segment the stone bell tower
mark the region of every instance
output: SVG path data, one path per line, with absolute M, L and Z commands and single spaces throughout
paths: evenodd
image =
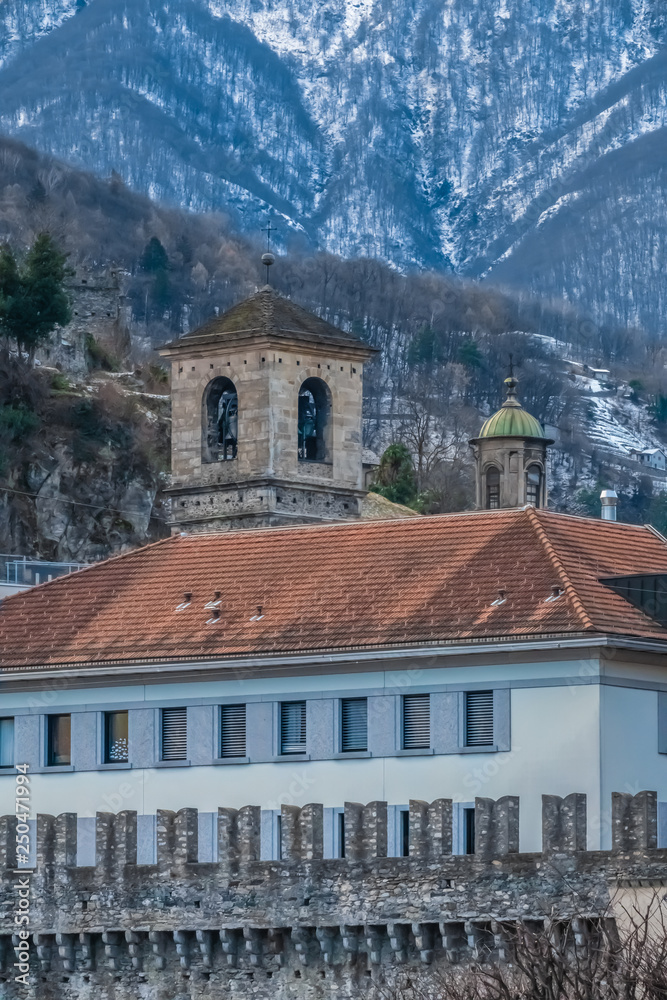
M 376 350 L 282 297 L 267 284 L 256 294 L 183 338 L 165 345 L 160 351 L 172 364 L 172 483 L 172 531 L 204 532 L 358 518 L 363 495 L 362 462 L 362 408 L 363 364 Z
M 546 507 L 548 496 L 546 470 L 547 447 L 554 442 L 546 437 L 541 424 L 521 406 L 516 394 L 517 380 L 511 375 L 505 381 L 507 395 L 502 407 L 485 421 L 478 437 L 470 441 L 476 460 L 476 504 L 479 509 L 493 509 L 517 507 L 532 504 L 537 507 Z

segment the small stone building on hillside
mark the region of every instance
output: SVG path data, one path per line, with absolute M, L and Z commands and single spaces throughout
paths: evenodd
M 116 267 L 102 269 L 80 266 L 67 281 L 66 286 L 71 303 L 72 319 L 66 327 L 56 329 L 47 345 L 42 346 L 37 353 L 37 360 L 48 366 L 59 366 L 65 371 L 82 376 L 88 372 L 90 359 L 90 337 L 108 352 L 121 354 L 129 345 L 129 330 L 131 311 L 123 291 L 122 274 Z

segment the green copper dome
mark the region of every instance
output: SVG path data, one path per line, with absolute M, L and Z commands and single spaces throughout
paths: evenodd
M 517 382 L 512 376 L 504 380 L 507 387 L 507 397 L 501 408 L 484 422 L 478 438 L 507 437 L 538 438 L 545 439 L 545 434 L 539 421 L 523 409 L 516 396 L 516 388 Z

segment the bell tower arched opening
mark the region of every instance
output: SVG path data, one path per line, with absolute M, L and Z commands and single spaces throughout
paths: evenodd
M 219 377 L 212 380 L 206 388 L 203 399 L 203 407 L 202 462 L 211 463 L 221 461 L 230 461 L 236 459 L 238 448 L 238 395 L 233 382 L 227 377 Z
M 326 383 L 319 378 L 313 377 L 305 380 L 299 389 L 298 402 L 298 461 L 330 462 L 332 453 L 332 416 L 331 393 Z

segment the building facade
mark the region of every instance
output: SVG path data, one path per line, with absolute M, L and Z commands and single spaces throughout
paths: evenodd
M 7 599 L 0 620 L 2 676 L 2 807 L 11 802 L 15 763 L 29 764 L 34 799 L 42 812 L 74 811 L 82 818 L 81 858 L 90 857 L 94 814 L 137 808 L 145 860 L 154 852 L 157 809 L 200 809 L 202 851 L 212 851 L 217 806 L 261 805 L 263 857 L 277 857 L 281 804 L 324 803 L 328 856 L 337 854 L 336 819 L 347 801 L 383 800 L 389 804 L 389 851 L 399 855 L 409 798 L 454 800 L 454 842 L 461 853 L 472 843 L 466 828 L 477 796 L 522 798 L 521 850 L 539 850 L 541 795 L 585 792 L 589 806 L 588 847 L 609 847 L 608 815 L 611 791 L 648 787 L 667 803 L 667 733 L 664 624 L 650 602 L 640 605 L 626 582 L 645 576 L 657 595 L 664 579 L 667 545 L 652 529 L 554 514 L 530 508 L 392 521 L 175 537 Z M 34 616 L 50 627 L 25 632 Z

